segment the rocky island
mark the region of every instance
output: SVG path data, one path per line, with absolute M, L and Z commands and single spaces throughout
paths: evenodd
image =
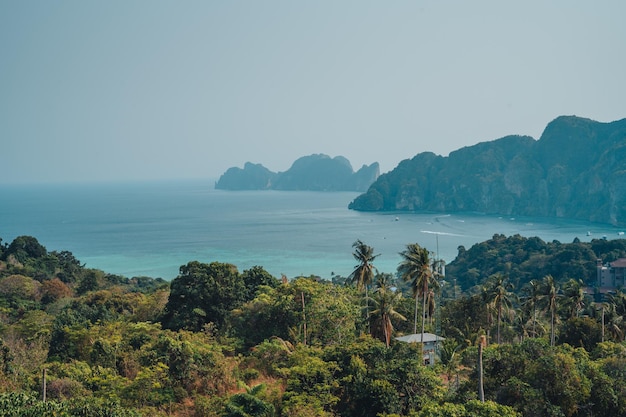
M 243 169 L 236 167 L 229 168 L 217 181 L 215 188 L 225 190 L 287 190 L 292 191 L 296 190 L 305 191 L 365 191 L 379 176 L 379 165 L 376 161 L 370 165 L 364 165 L 355 173 L 350 163 L 346 158 L 339 156 L 333 158 L 324 154 L 314 154 L 297 159 L 287 171 L 275 173 L 260 164 L 246 163 Z
M 561 217 L 621 225 L 626 225 L 626 119 L 608 123 L 604 123 L 574 116 L 561 116 L 549 123 L 538 141 L 528 136 L 509 136 L 460 149 L 445 157 L 428 152 L 422 153 L 403 161 L 393 170 L 380 176 L 367 190 L 348 205 L 350 209 L 365 211 L 416 211 L 455 212 L 468 211 L 519 216 Z

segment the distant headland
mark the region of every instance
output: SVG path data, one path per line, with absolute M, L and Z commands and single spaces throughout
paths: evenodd
M 604 123 L 574 116 L 560 116 L 548 124 L 539 140 L 526 136 L 511 136 L 462 148 L 445 157 L 426 152 L 403 161 L 391 171 L 380 176 L 367 190 L 348 205 L 350 209 L 365 211 L 414 211 L 457 212 L 468 211 L 518 216 L 560 217 L 620 225 L 626 225 L 626 119 Z
M 379 176 L 379 165 L 377 161 L 369 165 L 364 165 L 355 173 L 350 163 L 345 157 L 339 156 L 333 158 L 324 154 L 315 154 L 298 158 L 287 171 L 275 173 L 260 164 L 246 163 L 243 169 L 236 167 L 229 168 L 219 179 L 216 183 L 215 188 L 225 190 L 257 190 L 320 191 L 365 191 Z

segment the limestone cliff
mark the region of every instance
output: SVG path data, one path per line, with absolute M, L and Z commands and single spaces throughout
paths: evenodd
M 626 224 L 626 119 L 609 123 L 603 123 L 573 116 L 562 116 L 549 123 L 539 140 L 526 136 L 510 136 L 460 149 L 445 157 L 429 153 L 421 153 L 409 160 L 404 160 L 391 172 L 381 175 L 366 192 L 350 203 L 349 208 L 366 211 L 419 210 L 452 212 L 457 211 L 473 211 L 503 215 L 564 217 L 622 225 Z
M 333 158 L 323 154 L 315 154 L 299 158 L 293 163 L 288 171 L 276 173 L 272 172 L 260 164 L 246 163 L 243 169 L 234 167 L 227 170 L 220 178 L 216 184 L 216 189 L 237 190 L 261 190 L 265 189 L 284 190 L 333 191 L 365 191 L 375 181 L 379 174 L 379 164 L 376 162 L 370 165 L 365 165 L 355 173 L 350 163 L 346 158 L 339 156 Z

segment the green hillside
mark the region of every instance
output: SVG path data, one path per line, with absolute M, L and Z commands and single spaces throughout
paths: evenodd
M 21 236 L 0 246 L 0 416 L 85 416 L 104 417 L 169 416 L 290 416 L 412 416 L 510 417 L 515 416 L 626 416 L 626 342 L 626 293 L 616 288 L 602 297 L 584 292 L 596 265 L 589 262 L 594 256 L 607 262 L 626 256 L 626 240 L 563 243 L 497 235 L 490 240 L 460 251 L 443 276 L 441 265 L 426 248 L 408 243 L 396 274 L 375 270 L 377 251 L 358 240 L 345 256 L 354 257 L 355 271 L 348 277 L 335 276 L 332 283 L 315 277 L 273 277 L 260 266 L 241 272 L 232 264 L 193 261 L 181 266 L 179 276 L 171 282 L 145 277 L 124 277 L 84 267 L 69 251 L 49 251 L 32 236 Z M 398 342 L 395 337 L 423 329 L 444 338 L 435 355 L 423 355 L 420 344 Z M 486 400 L 479 399 L 479 380 Z

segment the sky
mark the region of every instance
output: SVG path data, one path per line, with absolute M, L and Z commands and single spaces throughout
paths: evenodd
M 457 149 L 512 134 L 528 135 L 538 139 L 547 124 L 560 115 L 575 115 L 605 122 L 626 118 L 626 2 L 619 0 L 594 2 L 565 0 L 493 1 L 367 1 L 209 1 L 116 0 L 108 1 L 0 1 L 0 183 L 126 181 L 198 178 L 216 179 L 230 167 L 259 162 L 272 171 L 286 171 L 298 157 L 318 153 L 349 158 L 354 169 L 378 161 L 382 172 L 389 172 L 401 161 L 427 150 L 444 156 Z

